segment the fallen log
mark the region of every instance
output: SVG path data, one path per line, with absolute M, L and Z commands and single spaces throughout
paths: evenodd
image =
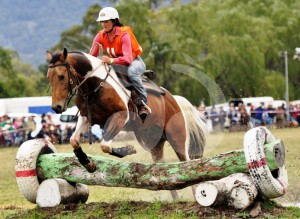
M 254 201 L 258 194 L 258 191 L 256 187 L 249 174 L 241 173 L 236 173 L 224 178 L 219 180 L 202 182 L 197 186 L 195 195 L 196 199 L 200 205 L 205 206 L 210 206 L 225 205 L 232 206 L 237 209 L 242 209 L 246 208 L 251 205 Z
M 200 182 L 211 180 L 217 180 L 235 173 L 245 173 L 249 172 L 243 149 L 217 155 L 210 158 L 194 160 L 186 162 L 166 163 L 151 163 L 123 162 L 98 156 L 90 156 L 90 159 L 95 163 L 97 170 L 93 173 L 87 172 L 78 161 L 74 154 L 66 153 L 61 153 L 43 154 L 38 157 L 37 162 L 37 175 L 40 180 L 55 178 L 62 178 L 70 182 L 75 182 L 90 185 L 97 185 L 113 187 L 123 187 L 140 188 L 152 190 L 172 190 L 181 189 Z M 264 145 L 264 151 L 269 169 L 272 171 L 278 169 L 278 163 L 282 163 L 281 159 L 284 159 L 282 154 L 277 151 L 283 151 L 281 141 L 278 140 L 271 143 Z M 250 165 L 256 165 L 255 163 Z

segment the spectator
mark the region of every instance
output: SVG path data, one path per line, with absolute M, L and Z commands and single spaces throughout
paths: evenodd
M 276 117 L 276 124 L 277 128 L 284 128 L 285 118 L 285 112 L 282 106 L 280 106 L 279 108 L 278 106 Z
M 298 127 L 297 116 L 298 116 L 297 113 L 297 107 L 292 105 L 291 103 L 290 105 L 290 126 L 293 127 Z
M 258 125 L 263 125 L 264 123 L 263 117 L 264 109 L 262 104 L 260 104 L 259 107 L 256 108 L 255 111 L 256 116 L 255 117 L 256 120 L 260 122 L 259 123 Z M 257 125 L 258 124 L 254 125 L 257 126 Z
M 28 128 L 27 139 L 30 140 L 34 138 L 31 136 L 32 130 L 33 132 L 36 128 L 36 122 L 34 120 L 34 116 L 30 116 L 29 115 L 28 120 L 26 123 L 26 127 Z
M 210 113 L 210 118 L 212 122 L 213 130 L 217 130 L 215 129 L 220 125 L 219 116 L 219 115 L 215 107 L 213 106 Z
M 48 129 L 46 125 L 43 125 L 42 128 L 38 134 L 37 134 L 36 138 L 41 138 L 45 139 L 49 141 L 51 141 L 50 134 Z
M 12 123 L 10 119 L 8 119 L 7 118 L 6 123 L 2 129 L 3 131 L 7 131 L 8 132 L 4 133 L 5 145 L 11 146 L 14 145 L 15 137 L 15 133 L 13 132 L 9 132 L 15 130 Z
M 240 125 L 246 126 L 248 127 L 250 119 L 249 115 L 247 113 L 246 109 L 241 109 L 240 112 L 241 115 L 240 120 Z
M 46 124 L 47 123 L 46 118 L 46 114 L 42 114 L 41 117 L 41 122 L 42 124 Z
M 221 131 L 224 131 L 225 123 L 227 115 L 226 111 L 222 108 L 224 107 L 220 107 L 219 110 L 219 115 L 220 121 Z
M 272 124 L 276 122 L 276 111 L 272 104 L 273 103 L 269 103 L 266 109 L 267 111 L 267 113 L 270 119 L 270 123 Z
M 202 105 L 198 107 L 198 111 L 199 111 L 201 115 L 206 116 L 204 117 L 208 118 L 207 111 L 206 113 L 205 107 L 206 106 Z
M 235 108 L 233 103 L 231 103 L 229 107 L 228 113 L 228 117 L 230 120 L 230 126 L 233 125 L 237 125 L 239 121 L 238 114 L 238 113 Z
M 299 125 L 300 123 L 300 105 L 298 104 L 296 105 L 297 115 L 297 121 Z
M 73 133 L 73 130 L 71 126 L 67 125 L 66 125 L 64 130 L 63 131 L 63 137 L 62 142 L 65 143 L 69 143 L 71 137 Z

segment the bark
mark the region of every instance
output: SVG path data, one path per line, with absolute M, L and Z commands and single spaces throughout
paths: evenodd
M 199 159 L 185 162 L 167 163 L 149 163 L 127 162 L 122 162 L 115 160 L 109 159 L 99 156 L 90 156 L 91 160 L 95 163 L 97 170 L 93 173 L 88 173 L 82 165 L 78 161 L 75 155 L 63 153 L 49 154 L 42 155 L 38 158 L 37 165 L 37 171 L 38 177 L 42 180 L 52 178 L 62 178 L 68 180 L 66 181 L 81 183 L 89 185 L 97 185 L 113 187 L 123 187 L 140 188 L 152 190 L 168 190 L 181 189 L 188 186 L 205 181 L 221 179 L 234 173 L 248 173 L 248 168 L 243 150 L 237 150 L 221 154 L 205 159 Z M 271 171 L 277 169 L 278 155 L 282 160 L 282 156 L 275 152 L 275 148 L 280 146 L 280 140 L 264 146 L 264 150 L 268 165 Z

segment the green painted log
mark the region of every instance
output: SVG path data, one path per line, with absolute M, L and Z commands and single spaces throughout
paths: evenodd
M 38 177 L 42 180 L 52 178 L 62 178 L 68 181 L 92 185 L 97 185 L 113 187 L 123 187 L 140 188 L 152 190 L 169 190 L 180 189 L 204 181 L 221 179 L 234 173 L 247 173 L 248 169 L 243 150 L 237 150 L 226 153 L 224 153 L 205 159 L 199 159 L 185 162 L 167 163 L 151 163 L 123 162 L 106 158 L 99 156 L 90 156 L 91 160 L 96 164 L 97 170 L 93 173 L 87 172 L 83 166 L 78 161 L 74 154 L 68 153 L 58 153 L 41 155 L 38 159 L 37 164 L 37 171 Z M 271 171 L 279 168 L 277 164 L 282 163 L 277 159 L 285 159 L 278 152 L 281 146 L 280 139 L 270 144 L 263 145 L 268 164 Z

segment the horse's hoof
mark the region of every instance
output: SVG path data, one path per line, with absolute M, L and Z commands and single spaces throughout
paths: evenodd
M 137 152 L 135 148 L 133 148 L 135 147 L 131 145 L 128 145 L 124 147 L 127 148 L 128 154 L 126 155 L 136 154 Z
M 96 166 L 93 162 L 89 162 L 89 163 L 85 165 L 86 170 L 90 173 L 91 173 L 95 172 L 96 168 Z
M 104 153 L 112 153 L 112 148 L 108 146 L 102 145 L 101 144 L 101 148 Z
M 135 149 L 132 145 L 128 145 L 120 148 L 112 148 L 112 152 L 109 154 L 120 158 L 126 157 L 125 156 L 137 153 Z

